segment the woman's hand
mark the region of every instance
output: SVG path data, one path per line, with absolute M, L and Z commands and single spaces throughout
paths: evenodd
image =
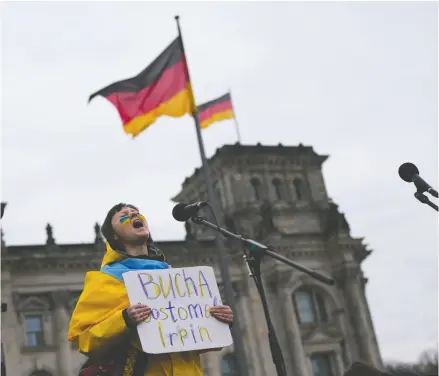
M 224 306 L 215 306 L 211 308 L 210 309 L 210 313 L 213 317 L 222 322 L 227 324 L 231 324 L 233 321 L 233 313 L 230 307 L 228 306 L 222 305 Z
M 137 324 L 138 324 L 144 321 L 149 317 L 151 313 L 151 309 L 147 306 L 142 304 L 131 305 L 127 310 L 127 313 L 130 319 Z

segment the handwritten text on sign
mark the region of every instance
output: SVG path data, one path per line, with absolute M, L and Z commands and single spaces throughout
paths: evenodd
M 198 267 L 170 269 L 131 271 L 123 274 L 124 280 L 131 305 L 140 303 L 148 306 L 152 309 L 150 317 L 144 322 L 138 325 L 138 331 L 143 351 L 154 354 L 198 350 L 213 348 L 226 347 L 232 344 L 232 339 L 229 327 L 215 319 L 209 313 L 209 308 L 222 304 L 213 269 L 214 268 L 204 266 Z

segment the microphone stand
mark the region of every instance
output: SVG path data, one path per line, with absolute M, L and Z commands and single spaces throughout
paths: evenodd
M 287 376 L 281 348 L 275 332 L 273 324 L 271 320 L 267 301 L 262 281 L 261 270 L 261 261 L 264 256 L 269 256 L 286 264 L 296 269 L 308 274 L 318 280 L 331 286 L 336 282 L 331 278 L 292 261 L 272 251 L 270 247 L 239 235 L 233 233 L 207 221 L 202 217 L 199 216 L 191 218 L 192 222 L 203 225 L 219 232 L 223 235 L 240 241 L 251 249 L 248 251 L 245 247 L 243 257 L 246 263 L 249 274 L 254 280 L 260 296 L 267 324 L 269 344 L 272 356 L 273 362 L 276 368 L 278 376 Z
M 438 211 L 438 206 L 430 201 L 428 197 L 424 194 L 421 192 L 416 192 L 414 195 L 416 199 L 418 199 L 421 203 L 429 205 L 431 207 L 437 211 Z

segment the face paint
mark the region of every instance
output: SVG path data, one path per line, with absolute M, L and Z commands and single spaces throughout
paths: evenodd
M 139 214 L 138 214 L 137 217 L 143 221 L 145 224 L 147 221 L 146 219 L 143 215 Z
M 120 223 L 124 225 L 127 224 L 131 222 L 130 217 L 131 216 L 125 216 L 120 218 Z M 147 222 L 145 217 L 143 215 L 139 214 L 136 216 L 145 223 Z
M 125 216 L 120 218 L 120 223 L 124 225 L 130 223 L 130 218 L 129 216 Z

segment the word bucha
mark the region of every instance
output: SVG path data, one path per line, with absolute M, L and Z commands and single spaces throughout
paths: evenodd
M 147 299 L 151 301 L 160 297 L 168 298 L 170 294 L 174 299 L 178 297 L 181 298 L 186 297 L 197 296 L 205 297 L 206 291 L 207 291 L 209 297 L 212 298 L 212 293 L 206 278 L 201 270 L 198 271 L 198 283 L 196 283 L 192 277 L 187 277 L 184 268 L 182 273 L 174 273 L 170 272 L 166 278 L 159 276 L 156 282 L 152 273 L 139 273 L 138 276 L 140 283 Z

